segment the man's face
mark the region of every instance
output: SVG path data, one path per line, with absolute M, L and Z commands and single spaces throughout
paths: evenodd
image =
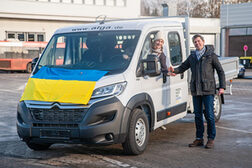
M 204 45 L 204 41 L 199 37 L 196 38 L 196 40 L 195 38 L 193 42 L 196 49 L 199 50 L 203 49 Z
M 154 47 L 152 48 L 157 49 L 161 49 L 164 43 L 165 42 L 161 39 L 157 40 L 155 40 L 154 43 Z

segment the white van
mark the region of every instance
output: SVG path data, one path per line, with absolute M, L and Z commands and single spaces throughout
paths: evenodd
M 177 67 L 187 58 L 185 38 L 186 34 L 184 23 L 169 20 L 169 18 L 160 18 L 158 19 L 144 19 L 112 21 L 89 24 L 63 28 L 56 31 L 47 46 L 42 55 L 37 62 L 31 77 L 37 74 L 42 67 L 72 69 L 78 69 L 108 71 L 107 73 L 97 81 L 91 97 L 87 104 L 64 103 L 60 102 L 29 100 L 20 101 L 17 110 L 17 126 L 18 134 L 23 141 L 33 150 L 43 150 L 48 148 L 55 143 L 103 144 L 107 144 L 122 143 L 124 149 L 126 153 L 135 154 L 141 154 L 146 148 L 150 132 L 160 127 L 185 116 L 192 107 L 191 98 L 188 88 L 188 73 L 181 74 L 174 77 L 165 76 L 161 73 L 159 60 L 150 54 L 152 41 L 158 31 L 162 31 L 165 37 L 164 52 L 167 58 L 167 66 Z M 238 72 L 238 59 L 225 59 L 225 60 L 229 75 L 227 80 L 237 76 Z M 221 112 L 221 98 L 216 95 L 215 102 L 215 107 L 216 119 L 219 119 Z

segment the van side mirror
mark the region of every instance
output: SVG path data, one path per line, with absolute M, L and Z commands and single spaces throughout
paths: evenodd
M 32 69 L 33 70 L 39 58 L 40 57 L 35 57 L 37 58 L 32 59 L 31 67 Z
M 150 55 L 147 56 L 147 59 L 145 59 L 141 60 L 140 66 L 138 70 L 141 71 L 141 76 L 147 75 L 150 76 L 159 76 L 161 73 L 160 67 L 160 63 L 158 57 L 155 55 L 150 54 Z M 137 74 L 139 74 L 138 71 Z

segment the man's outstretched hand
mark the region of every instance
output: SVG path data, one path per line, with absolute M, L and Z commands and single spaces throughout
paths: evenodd
M 174 74 L 174 69 L 171 65 L 168 69 L 168 76 L 176 76 L 175 72 Z

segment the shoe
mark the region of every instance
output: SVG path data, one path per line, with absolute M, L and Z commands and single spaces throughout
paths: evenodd
M 214 140 L 209 139 L 206 144 L 205 147 L 206 149 L 210 149 L 214 148 Z
M 204 144 L 204 140 L 202 139 L 197 139 L 192 142 L 194 143 L 189 144 L 189 148 L 190 147 L 203 146 Z

